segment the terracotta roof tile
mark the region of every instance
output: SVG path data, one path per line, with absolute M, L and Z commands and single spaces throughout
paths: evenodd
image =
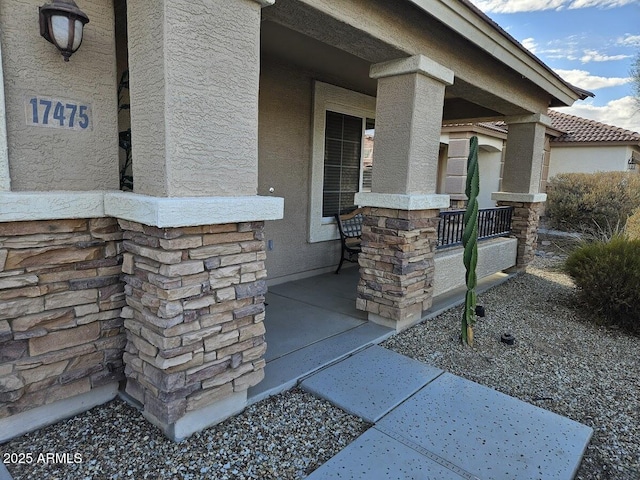
M 640 134 L 632 131 L 591 120 L 559 112 L 554 110 L 549 110 L 548 114 L 552 121 L 552 126 L 565 134 L 551 140 L 556 143 L 587 142 L 627 142 L 640 143 Z

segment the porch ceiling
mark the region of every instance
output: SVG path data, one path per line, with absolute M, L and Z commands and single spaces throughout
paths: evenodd
M 261 48 L 263 54 L 314 72 L 319 80 L 334 84 L 376 97 L 377 81 L 368 77 L 371 64 L 395 58 L 407 56 L 407 52 L 402 52 L 371 37 L 357 40 L 369 42 L 369 46 L 361 49 L 367 52 L 369 58 L 365 59 L 327 43 L 268 19 L 266 14 L 261 29 Z M 450 121 L 500 119 L 506 115 L 524 115 L 527 111 L 489 92 L 480 89 L 459 78 L 455 78 L 454 84 L 446 88 L 443 121 Z
M 262 11 L 263 19 L 261 35 L 262 53 L 317 73 L 320 80 L 355 90 L 372 96 L 376 95 L 377 82 L 369 78 L 369 69 L 372 64 L 409 56 L 425 49 L 417 44 L 405 46 L 400 42 L 374 35 L 368 30 L 328 14 L 301 1 L 280 0 Z M 532 98 L 541 94 L 540 88 L 529 84 L 529 98 L 513 94 L 513 83 L 523 82 L 521 76 L 499 71 L 475 85 L 467 77 L 474 77 L 466 72 L 468 65 L 461 65 L 462 71 L 456 66 L 454 84 L 446 88 L 443 117 L 445 121 L 469 121 L 496 120 L 506 116 L 523 115 L 547 109 L 547 99 Z M 433 48 L 427 55 L 442 63 L 444 53 L 438 49 L 440 45 L 445 44 L 454 49 L 471 49 L 467 41 L 432 19 L 428 29 L 420 25 L 422 33 L 419 40 L 433 43 Z M 470 54 L 465 59 L 466 64 L 482 62 L 482 58 Z M 415 26 L 406 24 L 394 27 L 415 33 Z M 372 25 L 370 30 L 386 28 L 385 25 Z M 405 31 L 399 31 L 398 36 L 405 35 Z

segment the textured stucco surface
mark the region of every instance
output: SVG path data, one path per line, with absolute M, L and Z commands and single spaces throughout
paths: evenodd
M 247 0 L 236 0 L 225 2 L 211 2 L 203 0 L 139 0 L 128 4 L 131 117 L 133 140 L 134 190 L 138 193 L 157 196 L 217 196 L 256 195 L 258 152 L 257 154 L 260 3 Z
M 530 122 L 532 123 L 518 123 L 510 124 L 506 145 L 505 159 L 502 188 L 505 192 L 524 193 L 539 193 L 544 154 L 545 134 L 545 126 L 540 123 Z
M 116 117 L 117 109 L 113 2 L 109 0 L 83 0 L 81 7 L 91 20 L 86 26 L 82 45 L 67 64 L 52 44 L 47 42 L 39 35 L 38 20 L 38 8 L 44 2 L 35 0 L 3 0 L 0 4 L 0 38 L 2 50 L 11 187 L 13 191 L 81 190 L 118 188 L 118 147 Z M 91 104 L 93 126 L 90 131 L 74 131 L 26 125 L 24 101 L 34 95 L 75 100 Z
M 135 194 L 128 192 L 111 192 L 104 195 L 104 210 L 106 215 L 162 228 L 207 225 L 212 225 L 280 219 L 283 215 L 283 199 L 279 197 L 264 196 L 204 197 L 153 197 Z
M 551 155 L 549 169 L 549 179 L 560 173 L 576 172 L 574 173 L 593 173 L 601 171 L 627 171 L 628 167 L 628 161 L 632 154 L 632 149 L 628 146 L 586 146 L 564 147 L 553 144 L 551 151 Z
M 378 80 L 378 90 L 376 110 L 376 135 L 377 143 L 374 152 L 374 159 L 372 179 L 373 191 L 383 193 L 420 194 L 436 193 L 439 146 L 445 85 L 439 81 L 418 73 L 382 78 Z
M 339 259 L 339 241 L 308 243 L 309 227 L 308 219 L 310 191 L 309 181 L 311 162 L 311 124 L 313 97 L 313 74 L 289 65 L 284 65 L 270 58 L 264 58 L 262 66 L 260 88 L 260 117 L 259 140 L 260 149 L 259 172 L 259 195 L 269 195 L 269 188 L 274 187 L 274 195 L 285 199 L 283 220 L 265 222 L 265 240 L 273 240 L 273 250 L 268 250 L 266 264 L 270 279 L 324 268 L 336 265 Z
M 516 238 L 499 238 L 483 241 L 478 244 L 478 262 L 476 271 L 478 279 L 485 277 L 509 268 L 516 264 L 517 242 Z M 463 261 L 463 247 L 455 247 L 438 251 L 435 256 L 434 297 L 451 290 L 465 285 L 465 269 Z
M 98 191 L 52 191 L 48 192 L 0 192 L 0 222 L 31 221 L 77 218 L 99 218 L 105 216 L 104 207 L 104 192 Z
M 495 207 L 495 202 L 491 198 L 492 193 L 499 191 L 500 183 L 501 166 L 502 152 L 486 151 L 481 149 L 478 155 L 480 186 L 478 198 L 479 208 L 491 208 Z
M 407 56 L 422 54 L 454 72 L 456 81 L 449 90 L 453 95 L 464 97 L 473 102 L 507 115 L 547 111 L 549 95 L 525 78 L 450 30 L 441 23 L 418 10 L 407 2 L 392 2 L 381 0 L 305 0 L 298 2 L 282 0 L 264 10 L 265 17 L 329 43 L 374 63 L 391 60 L 401 57 L 403 51 Z M 321 29 L 324 15 L 339 19 L 329 28 Z
M 2 44 L 0 40 L 0 191 L 10 191 L 10 176 L 9 169 L 8 148 L 6 126 L 6 116 L 4 90 L 4 79 L 2 63 Z

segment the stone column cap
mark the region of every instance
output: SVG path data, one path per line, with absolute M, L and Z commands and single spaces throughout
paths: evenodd
M 97 218 L 104 217 L 104 191 L 23 191 L 21 192 L 0 192 L 0 222 L 49 220 L 58 219 L 89 218 Z
M 355 194 L 355 203 L 362 206 L 403 210 L 409 211 L 420 210 L 433 210 L 437 209 L 448 208 L 450 204 L 450 199 L 449 195 L 439 194 L 395 194 L 368 192 L 363 192 Z
M 284 215 L 284 198 L 259 196 L 217 197 L 157 197 L 125 192 L 114 192 L 105 194 L 105 215 L 163 228 L 181 227 L 282 219 Z
M 512 202 L 535 203 L 546 202 L 547 198 L 547 193 L 523 193 L 501 192 L 493 192 L 491 195 L 491 199 L 495 201 L 508 201 Z
M 410 57 L 393 60 L 372 65 L 370 69 L 370 77 L 375 79 L 406 74 L 419 73 L 448 85 L 452 85 L 454 80 L 454 73 L 453 71 L 423 55 L 415 55 Z

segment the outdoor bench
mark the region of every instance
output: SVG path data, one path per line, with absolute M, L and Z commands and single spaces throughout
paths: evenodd
M 341 258 L 337 269 L 335 273 L 338 274 L 344 261 L 357 262 L 358 255 L 361 251 L 361 241 L 363 218 L 362 209 L 356 208 L 346 213 L 341 213 L 335 215 L 340 235 L 341 245 Z

